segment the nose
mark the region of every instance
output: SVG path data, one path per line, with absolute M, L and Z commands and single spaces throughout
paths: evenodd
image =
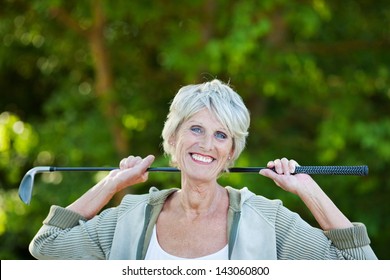
M 213 146 L 213 136 L 208 134 L 204 134 L 204 135 L 201 140 L 199 144 L 200 148 L 205 151 L 211 151 Z

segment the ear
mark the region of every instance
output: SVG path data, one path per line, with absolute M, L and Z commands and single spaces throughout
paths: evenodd
M 176 136 L 174 135 L 172 135 L 169 139 L 168 143 L 172 146 L 175 146 L 176 144 Z
M 229 154 L 228 159 L 229 160 L 231 160 L 233 158 L 234 152 L 234 148 L 233 146 Z

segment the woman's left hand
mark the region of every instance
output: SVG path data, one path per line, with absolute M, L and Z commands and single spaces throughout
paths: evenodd
M 287 191 L 295 194 L 299 196 L 311 212 L 319 224 L 322 229 L 326 231 L 334 229 L 353 227 L 352 223 L 345 216 L 322 190 L 318 184 L 307 174 L 291 174 L 295 172 L 295 167 L 300 165 L 294 160 L 289 160 L 285 158 L 279 159 L 268 162 L 267 167 L 270 169 L 263 169 L 258 172 L 262 175 L 272 179 L 278 186 Z
M 277 185 L 286 191 L 299 195 L 300 192 L 304 191 L 305 188 L 313 184 L 316 184 L 314 180 L 310 176 L 306 174 L 293 174 L 295 171 L 295 167 L 300 165 L 294 160 L 288 160 L 286 157 L 281 159 L 277 159 L 273 161 L 269 161 L 267 165 L 268 169 L 264 169 L 260 170 L 260 174 L 273 180 L 275 183 Z

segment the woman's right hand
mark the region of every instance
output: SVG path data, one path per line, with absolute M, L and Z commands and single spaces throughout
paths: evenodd
M 119 165 L 119 169 L 112 170 L 106 178 L 106 183 L 114 188 L 114 192 L 116 193 L 122 190 L 127 187 L 140 183 L 147 181 L 148 175 L 147 168 L 149 168 L 153 162 L 155 158 L 153 155 L 149 155 L 148 157 L 142 158 L 138 156 L 130 156 L 121 160 Z

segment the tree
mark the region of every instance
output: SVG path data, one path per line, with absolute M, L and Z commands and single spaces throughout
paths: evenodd
M 170 101 L 180 86 L 217 78 L 230 83 L 242 96 L 251 111 L 252 122 L 247 148 L 236 165 L 261 166 L 271 159 L 284 156 L 297 159 L 301 164 L 348 165 L 368 164 L 371 174 L 366 177 L 320 177 L 316 178 L 331 197 L 352 220 L 362 221 L 367 225 L 374 249 L 380 258 L 388 258 L 387 246 L 390 224 L 385 218 L 390 211 L 387 201 L 390 187 L 384 175 L 390 160 L 389 79 L 389 7 L 386 1 L 279 1 L 228 1 L 224 0 L 182 1 L 15 1 L 2 1 L 0 33 L 2 39 L 0 51 L 0 80 L 2 87 L 0 105 L 1 156 L 0 160 L 1 188 L 0 234 L 3 258 L 28 258 L 27 245 L 45 217 L 51 204 L 67 205 L 92 185 L 103 174 L 45 174 L 37 178 L 32 205 L 22 206 L 16 194 L 21 175 L 34 165 L 116 165 L 126 154 L 157 155 L 156 167 L 166 165 L 168 161 L 161 155 L 160 134 Z M 298 198 L 273 187 L 273 183 L 256 176 L 231 174 L 221 181 L 236 187 L 248 186 L 257 193 L 272 198 L 278 198 L 315 226 L 315 222 Z M 163 187 L 179 186 L 178 176 L 169 174 L 150 176 L 149 182 L 130 190 L 134 192 L 144 192 L 152 185 Z M 26 221 L 31 223 L 32 227 L 25 228 Z

